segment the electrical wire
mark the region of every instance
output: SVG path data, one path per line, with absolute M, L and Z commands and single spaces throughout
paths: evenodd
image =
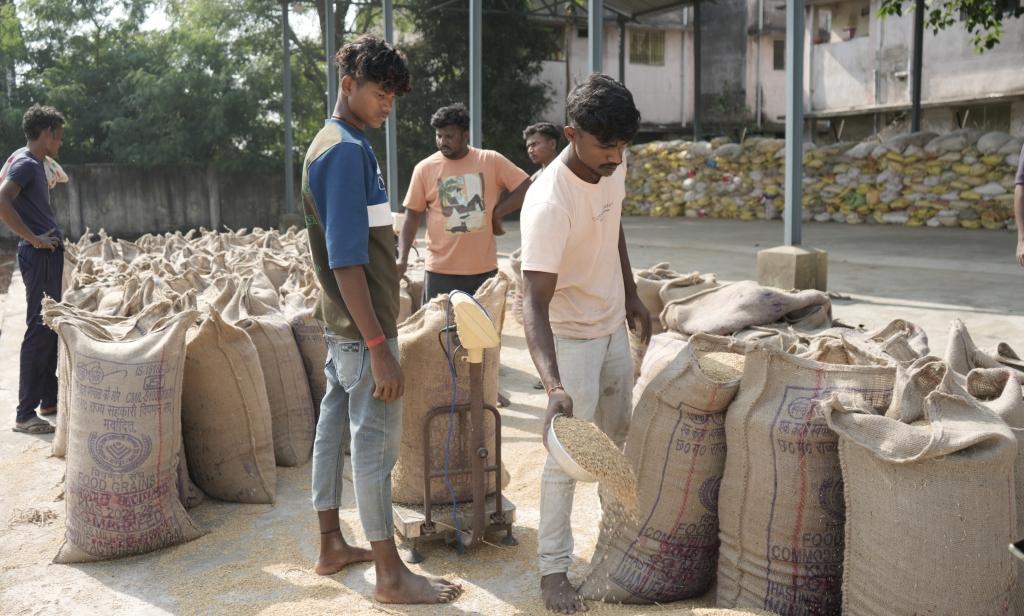
M 452 511 L 452 520 L 460 552 L 462 548 L 461 537 L 462 533 L 457 513 L 457 498 L 449 475 L 451 442 L 453 434 L 454 420 L 457 404 L 457 376 L 454 357 L 451 346 L 452 330 L 456 329 L 454 323 L 451 323 L 452 309 L 451 297 L 458 293 L 471 298 L 490 320 L 489 312 L 471 295 L 461 291 L 453 291 L 449 296 L 446 308 L 446 315 L 445 328 L 438 333 L 439 341 L 442 333 L 446 334 L 446 340 L 447 346 L 443 346 L 451 378 L 451 399 L 448 417 L 448 428 L 444 454 L 444 480 L 451 499 Z M 460 343 L 455 350 L 456 355 L 462 347 Z M 463 434 L 465 439 L 465 426 L 463 425 Z M 431 506 L 428 502 L 424 506 Z M 482 533 L 482 528 L 477 530 Z

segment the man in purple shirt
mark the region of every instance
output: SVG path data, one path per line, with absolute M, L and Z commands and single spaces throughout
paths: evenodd
M 1017 228 L 1018 240 L 1016 255 L 1019 264 L 1024 268 L 1024 147 L 1022 147 L 1015 183 L 1014 204 L 1015 219 Z
M 20 357 L 19 398 L 14 431 L 35 434 L 52 433 L 54 426 L 38 415 L 56 414 L 57 390 L 57 335 L 43 323 L 40 313 L 44 294 L 60 301 L 63 266 L 63 239 L 50 205 L 48 184 L 44 166 L 45 157 L 57 157 L 62 141 L 64 118 L 55 108 L 35 104 L 24 113 L 22 125 L 28 144 L 10 156 L 8 172 L 0 181 L 0 219 L 21 238 L 17 250 L 17 261 L 26 288 L 27 310 L 27 329 L 22 343 Z

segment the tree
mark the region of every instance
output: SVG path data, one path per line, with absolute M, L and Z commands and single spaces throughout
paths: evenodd
M 551 88 L 538 79 L 544 59 L 557 48 L 558 41 L 552 29 L 543 27 L 528 16 L 529 1 L 525 0 L 483 0 L 482 64 L 483 146 L 498 151 L 524 168 L 528 163 L 521 135 L 524 127 L 538 121 L 551 100 Z M 399 167 L 400 191 L 404 195 L 414 164 L 436 151 L 434 131 L 429 124 L 430 115 L 439 107 L 458 102 L 469 103 L 469 65 L 468 10 L 465 4 L 441 5 L 431 0 L 409 0 L 404 3 L 398 27 L 404 34 L 401 47 L 409 58 L 414 91 L 398 100 Z
M 24 140 L 21 130 L 21 102 L 17 97 L 16 66 L 27 59 L 27 52 L 21 30 L 21 24 L 17 17 L 16 10 L 12 0 L 0 0 L 0 94 L 0 144 L 20 144 Z M 6 152 L 0 155 L 6 157 Z
M 31 101 L 55 105 L 70 118 L 61 159 L 67 162 L 114 162 L 147 165 L 186 162 L 211 163 L 233 168 L 280 161 L 283 131 L 280 112 L 282 104 L 280 5 L 262 0 L 23 0 L 19 24 L 27 43 L 26 66 L 15 98 L 18 116 Z M 298 51 L 292 56 L 296 143 L 308 141 L 323 122 L 325 103 L 322 47 L 315 40 L 291 35 Z M 148 12 L 160 9 L 169 24 L 162 29 L 141 29 Z M 5 152 L 24 142 L 19 129 L 17 135 L 2 133 Z M 0 54 L 7 37 L 0 4 Z
M 976 51 L 981 53 L 996 46 L 1001 40 L 1003 32 L 1002 23 L 1005 18 L 1024 16 L 1024 7 L 1018 3 L 1005 0 L 944 0 L 926 3 L 925 25 L 935 33 L 952 27 L 961 21 L 971 35 Z M 879 12 L 880 17 L 895 16 L 902 16 L 905 11 L 913 12 L 914 0 L 882 0 Z

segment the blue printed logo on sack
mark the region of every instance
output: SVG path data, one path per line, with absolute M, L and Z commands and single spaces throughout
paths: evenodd
M 94 461 L 102 470 L 113 473 L 126 473 L 134 471 L 147 459 L 152 449 L 152 440 L 146 435 L 137 436 L 123 433 L 110 433 L 100 434 L 93 432 L 89 438 L 88 444 L 91 456 Z

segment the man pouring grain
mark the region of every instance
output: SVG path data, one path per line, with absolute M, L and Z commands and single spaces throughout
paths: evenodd
M 640 116 L 629 90 L 606 75 L 595 74 L 574 88 L 567 98 L 568 125 L 563 132 L 570 143 L 527 191 L 521 223 L 525 330 L 530 352 L 548 395 L 545 430 L 556 415 L 564 414 L 595 423 L 620 449 L 625 441 L 630 416 L 633 369 L 626 329 L 627 319 L 646 344 L 651 332 L 650 315 L 637 295 L 620 220 L 625 188 L 624 149 L 637 133 Z M 588 609 L 566 576 L 574 547 L 570 521 L 575 482 L 548 455 L 542 478 L 538 547 L 542 594 L 547 608 L 556 613 L 571 614 Z

